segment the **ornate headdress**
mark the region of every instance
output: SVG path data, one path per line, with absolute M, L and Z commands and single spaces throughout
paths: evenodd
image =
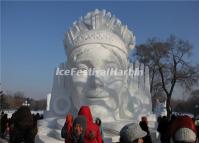
M 122 26 L 121 21 L 114 16 L 112 16 L 110 12 L 106 12 L 106 10 L 99 11 L 97 8 L 94 12 L 89 12 L 86 16 L 82 17 L 77 21 L 75 21 L 69 31 L 65 33 L 65 39 L 64 44 L 65 42 L 65 48 L 68 54 L 73 50 L 83 45 L 90 44 L 95 44 L 97 43 L 102 44 L 106 44 L 117 47 L 118 49 L 123 51 L 124 53 L 128 55 L 129 51 L 135 47 L 135 37 L 133 33 L 128 29 L 126 25 Z

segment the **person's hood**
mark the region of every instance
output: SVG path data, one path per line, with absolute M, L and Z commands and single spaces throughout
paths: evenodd
M 71 113 L 68 113 L 66 117 L 66 121 L 70 123 L 74 122 L 73 121 L 73 117 Z
M 73 117 L 71 113 L 68 113 L 66 117 L 66 128 L 68 133 L 72 131 L 71 130 L 73 123 Z
M 88 123 L 89 122 L 93 122 L 93 120 L 91 112 L 89 106 L 82 106 L 79 111 L 78 114 L 79 115 L 85 116 Z

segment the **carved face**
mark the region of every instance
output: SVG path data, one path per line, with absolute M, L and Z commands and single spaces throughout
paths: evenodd
M 101 118 L 106 117 L 107 120 L 113 120 L 119 116 L 119 110 L 121 103 L 122 97 L 119 96 L 123 88 L 126 79 L 124 75 L 117 75 L 105 74 L 101 71 L 107 71 L 108 69 L 112 69 L 125 70 L 127 63 L 123 63 L 120 61 L 127 61 L 127 59 L 121 59 L 121 54 L 120 56 L 115 53 L 118 53 L 113 51 L 110 49 L 116 48 L 110 46 L 98 44 L 89 44 L 79 47 L 76 52 L 75 50 L 72 54 L 70 58 L 70 62 L 71 68 L 75 69 L 72 78 L 72 99 L 73 103 L 77 110 L 83 105 L 89 105 L 94 116 L 97 116 Z M 95 69 L 91 75 L 88 73 L 90 69 Z M 76 74 L 79 70 L 84 72 Z M 127 58 L 124 55 L 123 58 Z

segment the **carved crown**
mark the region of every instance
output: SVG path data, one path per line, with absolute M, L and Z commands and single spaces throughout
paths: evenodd
M 126 25 L 122 25 L 121 21 L 114 16 L 115 15 L 112 16 L 110 12 L 106 12 L 106 10 L 101 11 L 97 9 L 95 11 L 87 13 L 87 15 L 74 22 L 72 26 L 70 27 L 69 31 L 65 33 L 65 37 L 64 42 L 65 48 L 68 54 L 74 49 L 86 44 L 96 44 L 94 43 L 106 44 L 117 47 L 118 48 L 127 54 L 129 53 L 129 51 L 135 47 L 135 37 L 132 31 L 129 30 Z

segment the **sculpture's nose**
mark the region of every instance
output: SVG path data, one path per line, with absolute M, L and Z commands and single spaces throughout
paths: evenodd
M 102 87 L 104 86 L 104 84 L 100 79 L 100 78 L 95 76 L 94 74 L 92 77 L 91 75 L 90 82 L 91 80 L 90 84 L 92 85 L 89 85 L 93 88 Z

